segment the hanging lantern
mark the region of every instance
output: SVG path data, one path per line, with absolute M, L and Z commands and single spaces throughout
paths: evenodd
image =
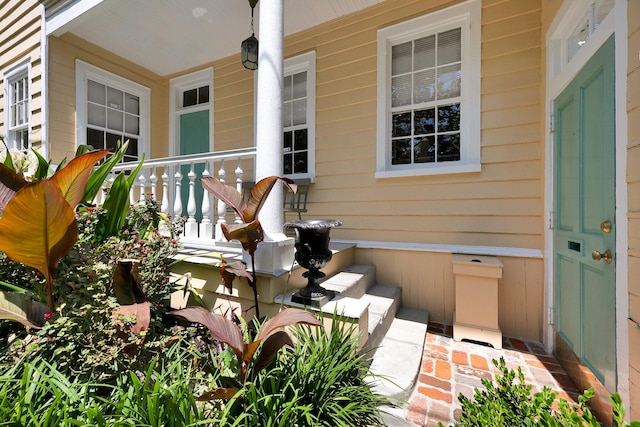
M 258 41 L 254 33 L 254 9 L 258 1 L 259 0 L 249 0 L 251 8 L 251 36 L 244 40 L 241 45 L 241 60 L 244 67 L 250 70 L 256 70 L 258 67 Z

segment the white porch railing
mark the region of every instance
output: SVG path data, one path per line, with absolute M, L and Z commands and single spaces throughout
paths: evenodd
M 149 196 L 161 203 L 161 211 L 166 215 L 187 217 L 182 238 L 184 243 L 202 246 L 214 246 L 216 242 L 226 241 L 220 230 L 219 224 L 226 223 L 227 219 L 239 223 L 241 219 L 234 213 L 229 215 L 227 207 L 221 200 L 215 199 L 210 193 L 203 189 L 198 179 L 202 177 L 213 176 L 230 185 L 233 181 L 238 191 L 242 192 L 243 179 L 253 180 L 253 177 L 244 177 L 244 171 L 248 166 L 253 172 L 256 153 L 256 149 L 252 147 L 243 149 L 194 154 L 145 160 L 130 194 L 131 203 L 144 203 Z M 138 163 L 131 162 L 115 166 L 111 175 L 105 182 L 105 191 L 120 171 L 133 171 Z M 104 200 L 105 192 L 101 193 L 96 201 L 100 205 Z

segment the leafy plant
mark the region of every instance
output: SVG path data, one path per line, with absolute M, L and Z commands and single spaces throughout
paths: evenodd
M 0 249 L 14 260 L 34 268 L 41 272 L 45 278 L 48 307 L 51 314 L 55 309 L 53 294 L 53 274 L 58 261 L 71 250 L 77 239 L 77 227 L 74 209 L 81 200 L 84 187 L 94 164 L 106 156 L 108 150 L 103 150 L 84 154 L 75 158 L 65 167 L 49 178 L 29 183 L 6 166 L 0 164 L 0 182 L 6 196 L 2 200 L 7 204 L 0 207 L 4 208 L 0 222 Z M 9 193 L 17 188 L 13 196 Z
M 594 396 L 594 390 L 590 388 L 583 393 L 575 404 L 571 404 L 564 399 L 559 399 L 558 409 L 554 410 L 553 405 L 557 398 L 557 393 L 545 386 L 542 391 L 531 394 L 532 386 L 526 383 L 521 368 L 517 372 L 507 368 L 504 358 L 492 361 L 499 370 L 502 375 L 496 375 L 496 384 L 489 380 L 483 378 L 482 383 L 484 390 L 476 388 L 472 400 L 461 394 L 457 397 L 462 406 L 462 411 L 458 425 L 463 426 L 529 426 L 538 425 L 548 427 L 583 427 L 588 426 L 599 427 L 600 424 L 587 405 L 589 399 Z M 629 424 L 624 422 L 624 410 L 619 396 L 616 392 L 611 397 L 613 408 L 612 427 L 640 427 L 640 422 L 636 421 Z
M 305 325 L 294 326 L 295 344 L 292 351 L 283 353 L 276 361 L 272 368 L 261 372 L 254 380 L 247 382 L 238 394 L 221 409 L 217 425 L 321 426 L 330 427 L 375 426 L 384 425 L 378 408 L 382 405 L 394 405 L 389 397 L 376 394 L 367 380 L 372 374 L 369 369 L 371 353 L 358 351 L 359 336 L 353 324 L 346 323 L 338 316 L 334 316 L 330 328 L 311 328 Z
M 321 322 L 312 314 L 303 310 L 292 308 L 285 309 L 263 324 L 254 340 L 246 344 L 242 332 L 234 322 L 221 315 L 213 313 L 201 307 L 190 307 L 169 313 L 193 323 L 199 323 L 207 328 L 212 338 L 228 345 L 236 355 L 238 370 L 235 377 L 227 378 L 230 387 L 222 387 L 212 390 L 199 398 L 203 400 L 220 399 L 231 399 L 248 379 L 254 378 L 259 372 L 269 366 L 280 349 L 286 345 L 293 345 L 290 336 L 279 328 L 299 323 L 317 326 L 322 326 Z M 254 357 L 259 347 L 261 347 L 258 357 Z
M 204 177 L 199 180 L 205 189 L 221 200 L 238 214 L 243 222 L 239 224 L 221 224 L 223 233 L 228 241 L 237 240 L 241 243 L 243 248 L 250 255 L 252 264 L 250 273 L 246 271 L 245 265 L 238 261 L 230 265 L 223 265 L 221 274 L 223 282 L 228 289 L 232 289 L 232 281 L 235 276 L 246 277 L 254 295 L 254 306 L 256 310 L 256 317 L 260 318 L 257 288 L 257 280 L 255 268 L 255 253 L 259 243 L 264 240 L 264 232 L 258 218 L 258 214 L 275 184 L 279 180 L 289 187 L 294 194 L 297 190 L 297 186 L 293 180 L 285 177 L 269 176 L 257 182 L 251 191 L 249 201 L 245 201 L 243 195 L 233 187 L 223 183 L 215 177 Z

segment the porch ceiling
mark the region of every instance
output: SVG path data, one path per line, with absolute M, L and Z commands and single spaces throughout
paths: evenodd
M 60 11 L 47 18 L 47 33 L 51 35 L 61 35 L 68 32 L 138 64 L 159 75 L 165 76 L 175 74 L 202 64 L 238 53 L 241 42 L 250 35 L 250 8 L 248 0 L 75 0 Z M 386 0 L 285 0 L 285 36 L 380 3 Z M 255 33 L 259 38 L 259 9 L 262 2 L 258 2 L 255 12 Z

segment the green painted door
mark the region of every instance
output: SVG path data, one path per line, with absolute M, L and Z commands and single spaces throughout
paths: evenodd
M 210 150 L 209 139 L 209 110 L 193 112 L 180 114 L 180 154 L 183 155 L 208 152 Z M 187 215 L 187 208 L 189 189 L 189 183 L 188 174 L 190 170 L 190 165 L 182 165 L 181 172 L 183 176 L 182 183 L 182 193 L 183 209 L 184 215 Z M 195 218 L 199 222 L 202 218 L 202 214 L 200 210 L 203 194 L 203 188 L 199 185 L 195 185 L 196 206 L 199 208 Z M 196 164 L 194 168 L 197 178 L 200 178 L 205 167 L 205 164 Z
M 615 275 L 615 143 L 614 80 L 614 44 L 611 38 L 589 61 L 568 86 L 554 101 L 555 132 L 554 136 L 555 154 L 554 182 L 555 218 L 554 231 L 556 331 L 610 391 L 615 391 L 616 383 Z

